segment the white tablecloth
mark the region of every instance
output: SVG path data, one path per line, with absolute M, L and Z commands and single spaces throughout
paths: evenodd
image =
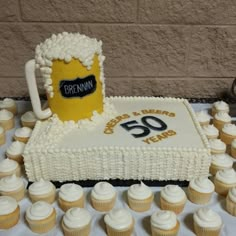
M 126 195 L 127 187 L 116 187 L 118 194 L 118 196 L 115 207 L 124 207 L 130 211 L 135 219 L 135 227 L 133 236 L 145 236 L 151 234 L 150 227 L 150 217 L 152 213 L 160 209 L 160 205 L 159 200 L 161 187 L 151 187 L 155 197 L 150 210 L 143 213 L 138 213 L 130 210 L 127 204 Z M 215 193 L 214 193 L 210 203 L 206 206 L 214 210 L 221 216 L 224 223 L 221 235 L 224 236 L 231 236 L 236 235 L 236 218 L 227 213 L 225 209 L 225 198 L 222 197 Z M 179 236 L 188 236 L 195 235 L 193 231 L 193 213 L 202 206 L 199 206 L 188 201 L 182 213 L 177 216 L 180 222 L 180 229 Z M 21 210 L 21 217 L 19 223 L 9 230 L 0 230 L 0 236 L 13 236 L 20 235 L 24 236 L 37 235 L 28 228 L 24 221 L 24 215 L 27 208 L 31 203 L 27 197 L 27 196 L 19 203 Z M 86 199 L 85 208 L 92 214 L 92 225 L 91 236 L 99 236 L 106 235 L 105 231 L 105 227 L 103 219 L 105 213 L 101 213 L 94 210 L 90 204 L 90 196 L 91 188 L 84 188 Z M 57 214 L 57 222 L 56 227 L 45 235 L 59 236 L 63 234 L 59 223 L 64 213 L 58 206 L 57 201 L 52 205 L 55 207 Z M 0 161 L 5 157 L 5 149 L 11 144 L 14 131 L 15 130 L 7 131 L 7 140 L 6 144 L 0 147 Z M 20 126 L 19 118 L 21 114 L 28 110 L 31 110 L 29 102 L 22 102 L 18 102 L 19 115 L 16 118 L 16 128 Z M 193 104 L 193 108 L 197 111 L 209 108 L 210 104 Z

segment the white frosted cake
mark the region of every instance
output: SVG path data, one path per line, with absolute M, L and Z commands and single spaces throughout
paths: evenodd
M 197 177 L 204 176 L 208 176 L 210 163 L 210 151 L 207 139 L 203 133 L 192 109 L 187 100 L 183 99 L 165 98 L 137 97 L 113 97 L 111 98 L 105 98 L 107 104 L 110 104 L 111 111 L 107 114 L 93 116 L 92 121 L 85 120 L 78 123 L 71 121 L 62 122 L 55 115 L 46 121 L 38 121 L 30 139 L 25 148 L 24 154 L 24 160 L 26 172 L 29 180 L 34 181 L 42 178 L 46 180 L 56 181 L 101 180 L 113 179 L 130 180 L 190 180 Z

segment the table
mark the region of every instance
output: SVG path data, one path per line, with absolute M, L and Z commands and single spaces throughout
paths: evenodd
M 133 236 L 146 236 L 151 234 L 150 223 L 150 217 L 153 212 L 160 210 L 160 193 L 161 187 L 151 187 L 155 197 L 150 210 L 143 213 L 138 213 L 130 210 L 127 204 L 126 193 L 128 187 L 116 187 L 117 193 L 117 200 L 115 206 L 116 208 L 123 207 L 129 210 L 135 219 L 135 227 Z M 221 236 L 231 236 L 235 235 L 236 229 L 236 217 L 232 216 L 225 211 L 225 198 L 218 195 L 219 194 L 214 193 L 210 203 L 206 206 L 214 210 L 221 216 L 224 223 Z M 90 204 L 90 196 L 91 188 L 83 188 L 85 192 L 85 207 L 92 215 L 92 228 L 91 236 L 101 236 L 106 235 L 105 230 L 105 225 L 103 219 L 105 213 L 101 213 L 94 210 Z M 16 226 L 6 231 L 0 229 L 0 236 L 11 236 L 22 235 L 26 236 L 37 235 L 28 228 L 24 221 L 24 215 L 27 208 L 31 203 L 27 196 L 23 200 L 18 203 L 21 209 L 21 215 L 20 220 Z M 184 236 L 190 236 L 195 235 L 193 231 L 193 219 L 192 221 L 193 213 L 202 205 L 197 205 L 187 201 L 184 211 L 177 216 L 181 224 L 179 235 Z M 63 234 L 59 223 L 64 213 L 58 206 L 57 202 L 53 202 L 53 207 L 55 207 L 57 214 L 57 222 L 56 227 L 45 235 L 61 236 Z M 32 109 L 31 108 L 30 102 L 22 101 L 18 101 L 17 104 L 19 113 L 16 118 L 16 124 L 15 128 L 20 127 L 19 117 L 25 112 Z M 5 156 L 5 151 L 12 141 L 14 130 L 7 131 L 7 140 L 6 144 L 0 147 L 0 162 Z M 209 104 L 192 104 L 195 111 L 199 111 L 203 109 L 208 109 L 212 106 Z M 27 185 L 27 181 L 25 177 L 25 182 Z M 186 187 L 182 189 L 186 191 Z

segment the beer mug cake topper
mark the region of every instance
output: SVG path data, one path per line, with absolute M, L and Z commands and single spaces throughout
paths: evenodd
M 94 111 L 102 114 L 103 110 L 105 92 L 103 62 L 105 58 L 102 54 L 102 42 L 78 33 L 69 33 L 65 32 L 57 35 L 53 35 L 37 46 L 35 52 L 35 58 L 27 62 L 25 66 L 25 73 L 34 112 L 39 119 L 44 119 L 49 117 L 53 114 L 55 114 L 63 121 L 72 120 L 77 121 L 81 119 L 91 118 Z M 49 106 L 49 108 L 42 110 L 35 77 L 35 72 L 36 68 L 40 70 L 43 79 Z

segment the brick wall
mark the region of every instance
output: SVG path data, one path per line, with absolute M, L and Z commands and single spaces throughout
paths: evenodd
M 65 31 L 79 32 L 103 40 L 103 48 L 106 59 L 105 63 L 106 89 L 108 95 L 155 95 L 187 97 L 219 97 L 229 90 L 234 77 L 236 77 L 236 0 L 85 0 L 0 0 L 0 97 L 9 96 L 27 96 L 28 94 L 24 77 L 24 63 L 34 57 L 34 47 L 53 33 Z

